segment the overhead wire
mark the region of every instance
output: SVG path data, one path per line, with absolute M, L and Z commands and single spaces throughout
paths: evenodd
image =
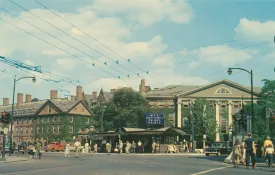
M 110 48 L 90 35 L 86 32 L 82 30 L 78 27 L 67 20 L 50 9 L 46 6 L 40 2 L 36 0 L 33 0 L 37 3 L 52 13 L 66 22 L 78 30 L 83 33 L 87 36 L 95 41 L 106 48 L 125 60 L 129 63 L 142 71 L 146 74 L 150 76 L 156 80 L 158 81 L 165 86 L 167 86 L 164 83 L 157 78 L 148 73 L 150 72 L 141 68 L 135 64 L 133 64 L 129 58 L 128 59 L 121 56 L 121 55 L 114 51 Z M 113 60 L 111 59 L 113 58 L 108 57 L 100 52 L 99 52 L 96 50 L 95 50 L 88 45 L 87 46 L 84 42 L 84 45 L 88 47 L 98 53 L 106 58 Z M 132 73 L 138 76 L 140 76 L 140 74 L 138 73 L 136 73 L 129 69 L 125 66 L 123 66 L 126 69 Z M 12 0 L 8 0 L 15 4 Z M 119 65 L 122 66 L 121 64 Z
M 121 65 L 117 62 L 119 61 L 115 61 L 96 50 L 90 46 L 76 38 L 72 36 L 63 30 L 57 27 L 51 23 L 43 19 L 37 15 L 33 13 L 27 9 L 15 2 L 11 0 L 8 0 L 11 2 L 22 9 L 31 14 L 40 20 L 44 22 L 53 27 L 64 34 L 68 36 L 74 40 L 87 47 L 98 53 L 99 53 L 103 56 L 110 59 L 115 63 L 119 65 Z M 76 49 L 84 54 L 101 63 L 104 65 L 107 65 L 107 62 L 103 62 L 99 60 L 95 59 L 90 55 L 88 55 L 82 51 L 81 51 L 78 49 L 74 47 L 74 49 Z M 109 68 L 110 68 L 119 73 L 123 75 L 125 75 L 124 73 L 119 70 L 116 69 L 110 66 Z M 130 76 L 126 74 L 127 78 L 128 77 Z M 132 70 L 128 69 L 129 70 L 131 71 Z M 57 39 L 56 36 L 55 38 Z

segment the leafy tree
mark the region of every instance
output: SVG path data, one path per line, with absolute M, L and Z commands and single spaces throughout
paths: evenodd
M 145 126 L 145 115 L 149 110 L 149 106 L 147 101 L 140 93 L 135 91 L 131 88 L 125 87 L 119 89 L 115 92 L 111 101 L 105 104 L 106 106 L 105 111 L 104 109 L 103 117 L 104 123 L 103 123 L 105 131 L 118 129 L 116 128 L 120 127 L 137 127 L 144 128 Z M 98 106 L 94 108 L 93 107 L 94 114 L 95 112 L 96 127 L 100 129 L 100 123 L 101 119 L 100 118 L 102 114 L 102 110 L 103 106 Z
M 210 107 L 208 102 L 204 99 L 198 98 L 200 99 L 196 99 L 194 105 L 190 107 L 189 106 L 189 111 L 192 111 L 192 116 L 189 117 L 187 121 L 187 122 L 189 126 L 188 127 L 190 130 L 192 120 L 194 120 L 195 135 L 195 139 L 197 140 L 201 140 L 203 139 L 203 135 L 207 135 L 207 139 L 210 140 L 215 140 L 217 126 L 214 115 L 214 109 Z
M 34 98 L 30 101 L 32 102 L 36 102 L 40 100 L 38 98 Z

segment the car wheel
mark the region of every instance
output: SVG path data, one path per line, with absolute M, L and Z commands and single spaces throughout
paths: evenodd
M 51 148 L 51 152 L 54 152 L 56 150 L 52 149 Z
M 209 156 L 209 154 L 206 154 L 206 156 Z

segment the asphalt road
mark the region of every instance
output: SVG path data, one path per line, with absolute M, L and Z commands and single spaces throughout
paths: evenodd
M 34 159 L 26 162 L 6 163 L 0 164 L 0 174 L 19 175 L 50 175 L 54 174 L 59 175 L 133 175 L 172 175 L 197 175 L 201 174 L 210 175 L 225 175 L 240 174 L 245 175 L 274 174 L 275 170 L 266 168 L 246 169 L 242 167 L 236 169 L 229 165 L 223 163 L 224 157 L 215 157 L 217 156 L 209 157 L 199 156 L 195 157 L 181 156 L 142 156 L 108 155 L 92 155 L 85 157 L 76 158 L 72 157 L 68 158 L 64 158 L 62 154 L 45 153 L 43 159 L 39 160 Z

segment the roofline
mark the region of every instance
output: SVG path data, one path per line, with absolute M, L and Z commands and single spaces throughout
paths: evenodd
M 182 95 L 187 95 L 195 93 L 207 88 L 213 86 L 223 83 L 227 83 L 236 87 L 245 91 L 249 93 L 251 92 L 251 90 L 244 86 L 229 80 L 225 79 L 217 81 L 216 82 L 205 85 L 189 91 L 175 95 L 178 97 Z M 253 91 L 253 95 L 255 95 L 260 96 L 260 93 Z
M 93 113 L 92 112 L 86 104 L 85 104 L 83 100 L 81 100 L 79 101 L 68 110 L 66 112 L 68 113 L 75 107 L 79 104 L 81 103 L 89 112 L 92 117 Z

